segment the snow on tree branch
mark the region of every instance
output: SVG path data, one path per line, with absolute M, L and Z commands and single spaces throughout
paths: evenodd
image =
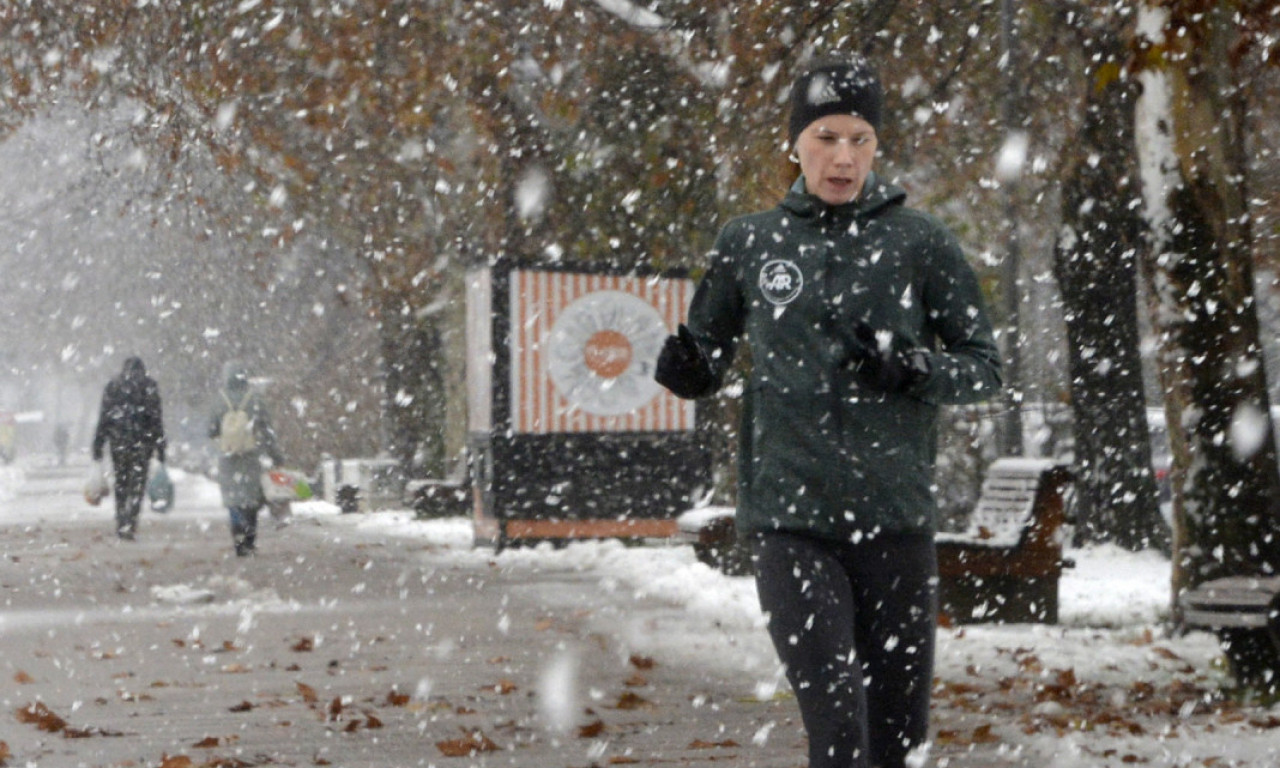
M 714 62 L 697 62 L 688 55 L 689 43 L 695 35 L 691 32 L 677 30 L 674 24 L 660 15 L 637 5 L 629 0 L 592 0 L 596 6 L 630 25 L 653 35 L 661 44 L 664 52 L 680 65 L 682 69 L 705 87 L 722 88 L 727 81 L 727 64 Z

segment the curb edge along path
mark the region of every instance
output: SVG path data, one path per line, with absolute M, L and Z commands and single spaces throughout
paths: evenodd
M 757 702 L 749 697 L 751 682 L 635 656 L 609 627 L 633 624 L 638 613 L 670 611 L 670 606 L 600 589 L 588 574 L 507 572 L 476 557 L 458 558 L 397 537 L 377 538 L 306 516 L 277 532 L 264 514 L 257 558 L 233 558 L 224 512 L 215 498 L 192 502 L 196 484 L 180 483 L 177 508 L 169 515 L 144 514 L 135 544 L 112 537 L 110 501 L 90 509 L 77 494 L 82 471 L 29 468 L 27 481 L 12 499 L 0 500 L 0 681 L 0 738 L 10 749 L 6 766 L 157 766 L 164 765 L 545 766 L 641 765 L 803 767 L 805 748 L 792 701 Z M 565 680 L 538 695 L 543 676 L 559 671 Z M 45 707 L 21 723 L 18 712 L 38 703 Z M 444 753 L 468 746 L 469 738 L 477 750 L 456 758 Z M 539 702 L 557 698 L 562 706 L 540 711 Z

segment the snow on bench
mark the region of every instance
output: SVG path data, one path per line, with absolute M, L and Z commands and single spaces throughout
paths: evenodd
M 748 575 L 752 572 L 749 550 L 737 539 L 735 520 L 735 507 L 709 506 L 686 511 L 677 518 L 677 538 L 692 545 L 698 560 L 733 576 Z
M 939 532 L 936 538 L 939 543 L 953 543 L 996 548 L 1012 548 L 1018 546 L 1035 520 L 1037 495 L 1044 474 L 1059 465 L 1051 461 L 1042 459 L 1008 458 L 997 460 L 989 467 L 983 483 L 979 500 L 970 515 L 966 532 Z

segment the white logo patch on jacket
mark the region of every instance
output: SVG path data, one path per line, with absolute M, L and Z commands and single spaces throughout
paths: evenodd
M 792 262 L 788 260 L 773 260 L 766 263 L 761 269 L 758 282 L 760 290 L 768 301 L 776 306 L 786 305 L 795 299 L 800 294 L 803 287 L 803 276 L 799 268 Z

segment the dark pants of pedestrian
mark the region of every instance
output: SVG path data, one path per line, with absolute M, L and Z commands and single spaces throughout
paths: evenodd
M 115 512 L 116 532 L 122 538 L 133 538 L 137 528 L 137 523 L 145 490 L 150 452 L 130 451 L 112 451 L 111 455 L 114 477 Z
M 932 537 L 925 535 L 879 535 L 854 543 L 831 542 L 799 535 L 777 533 L 758 536 L 753 541 L 757 589 L 770 634 L 796 698 L 809 741 L 809 768 L 904 768 L 909 751 L 927 741 L 937 613 L 937 557 Z
M 246 556 L 255 552 L 257 524 L 260 505 L 251 507 L 229 507 L 231 532 L 237 556 Z

